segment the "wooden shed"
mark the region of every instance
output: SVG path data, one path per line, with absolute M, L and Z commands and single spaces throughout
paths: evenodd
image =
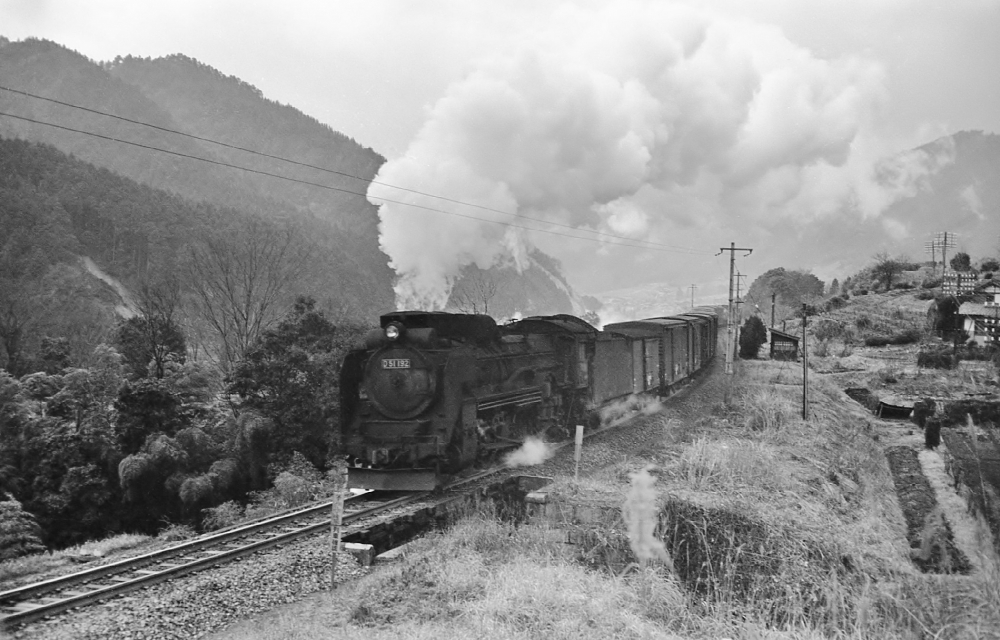
M 790 360 L 794 361 L 798 359 L 800 337 L 771 328 L 770 330 L 770 358 L 773 360 Z

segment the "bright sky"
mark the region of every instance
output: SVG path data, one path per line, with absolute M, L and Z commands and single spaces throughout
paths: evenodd
M 848 192 L 876 215 L 888 196 L 873 194 L 860 176 L 875 156 L 911 148 L 954 131 L 972 129 L 1000 133 L 1000 0 L 712 0 L 687 2 L 510 0 L 335 0 L 331 1 L 181 0 L 0 0 L 0 34 L 14 41 L 31 36 L 53 40 L 98 61 L 126 55 L 157 57 L 179 52 L 253 84 L 269 98 L 292 105 L 389 158 L 384 175 L 436 189 L 467 198 L 624 235 L 693 244 L 689 229 L 717 249 L 717 232 L 732 229 L 735 207 L 741 220 L 802 210 L 807 203 L 817 211 Z M 554 99 L 546 82 L 580 91 L 617 118 L 595 117 L 596 126 L 608 126 L 607 165 L 571 167 L 580 181 L 553 186 L 530 183 L 524 175 L 547 170 L 538 166 L 540 141 L 559 135 L 581 114 L 552 108 L 553 128 L 540 131 L 536 121 L 514 133 L 526 143 L 521 155 L 504 158 L 510 167 L 525 161 L 516 174 L 487 166 L 475 145 L 497 144 L 505 115 L 475 102 L 517 95 L 526 107 L 544 111 Z M 594 249 L 570 250 L 551 238 L 536 238 L 534 243 L 560 256 L 575 282 L 590 290 L 611 289 L 620 277 L 603 265 L 588 273 Z M 435 151 L 464 160 L 454 175 L 443 177 L 407 163 Z M 518 242 L 508 237 L 506 253 L 469 246 L 461 262 L 493 263 L 518 257 Z M 439 279 L 461 264 L 416 265 L 387 239 L 396 270 L 435 270 Z M 745 91 L 747 79 L 767 76 L 769 91 Z M 677 51 L 702 57 L 686 65 L 678 64 Z M 621 167 L 621 175 L 595 186 L 594 181 Z M 577 199 L 580 185 L 592 187 L 589 201 Z M 685 213 L 654 214 L 682 202 Z M 723 112 L 729 107 L 741 111 L 736 121 Z M 732 137 L 719 139 L 727 125 L 734 125 Z M 638 153 L 628 155 L 622 148 L 635 144 Z M 474 140 L 479 128 L 491 135 Z
M 353 0 L 264 2 L 252 0 L 87 0 L 0 0 L 0 34 L 14 40 L 32 36 L 54 40 L 99 61 L 113 59 L 116 55 L 161 56 L 180 52 L 252 83 L 273 99 L 289 103 L 391 158 L 403 152 L 423 120 L 424 111 L 440 97 L 449 83 L 459 80 L 482 58 L 515 43 L 552 16 L 563 2 L 540 0 L 466 1 Z M 891 107 L 887 125 L 895 135 L 932 137 L 939 132 L 972 129 L 1000 132 L 1000 0 L 726 0 L 688 2 L 721 14 L 776 25 L 792 41 L 827 59 L 853 53 L 881 62 L 886 68 Z

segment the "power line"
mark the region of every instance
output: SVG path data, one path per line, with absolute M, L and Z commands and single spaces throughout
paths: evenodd
M 639 248 L 643 246 L 668 248 L 695 255 L 706 255 L 710 253 L 689 248 L 643 240 L 587 229 L 553 221 L 542 220 L 537 218 L 404 187 L 360 176 L 283 157 L 141 121 L 4 86 L 0 86 L 0 90 L 68 107 L 169 133 L 235 150 L 364 182 L 465 206 L 595 235 L 639 244 L 627 244 L 621 245 Z M 238 166 L 180 153 L 175 154 L 181 156 L 262 174 L 367 197 L 367 195 L 276 175 Z M 4 113 L 0 114 L 11 117 L 100 137 L 100 135 Z M 444 213 L 451 213 L 439 209 L 372 196 L 385 202 L 421 208 Z M 173 152 L 109 137 L 105 139 L 169 153 Z M 589 239 L 584 236 L 575 236 L 515 225 L 511 226 L 574 238 Z M 464 216 L 472 219 L 496 222 L 471 216 Z
M 395 200 L 378 196 L 369 196 L 364 193 L 290 177 L 170 150 L 95 133 L 4 112 L 0 112 L 0 116 L 5 116 L 24 121 L 82 134 L 109 141 L 132 146 L 256 174 L 320 188 L 378 200 L 384 203 L 390 203 L 499 225 L 512 227 L 580 240 L 598 242 L 639 249 L 647 249 L 668 253 L 685 252 L 693 254 L 702 254 L 696 250 L 684 249 L 662 248 L 655 243 L 639 244 L 609 241 L 587 236 L 573 235 L 556 231 L 489 219 L 412 203 Z M 555 224 L 546 221 L 528 218 L 542 224 Z M 646 243 L 640 239 L 632 242 Z

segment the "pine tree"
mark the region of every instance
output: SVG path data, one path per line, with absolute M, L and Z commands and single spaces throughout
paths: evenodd
M 758 316 L 751 316 L 746 321 L 740 333 L 739 340 L 739 357 L 743 359 L 752 359 L 756 358 L 760 347 L 767 341 L 767 332 L 765 326 Z

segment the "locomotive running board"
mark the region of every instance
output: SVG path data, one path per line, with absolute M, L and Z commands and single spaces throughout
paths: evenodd
M 401 470 L 389 469 L 377 469 L 357 467 L 349 467 L 348 480 L 348 488 L 391 491 L 431 491 L 440 486 L 440 478 L 433 469 L 405 469 Z

